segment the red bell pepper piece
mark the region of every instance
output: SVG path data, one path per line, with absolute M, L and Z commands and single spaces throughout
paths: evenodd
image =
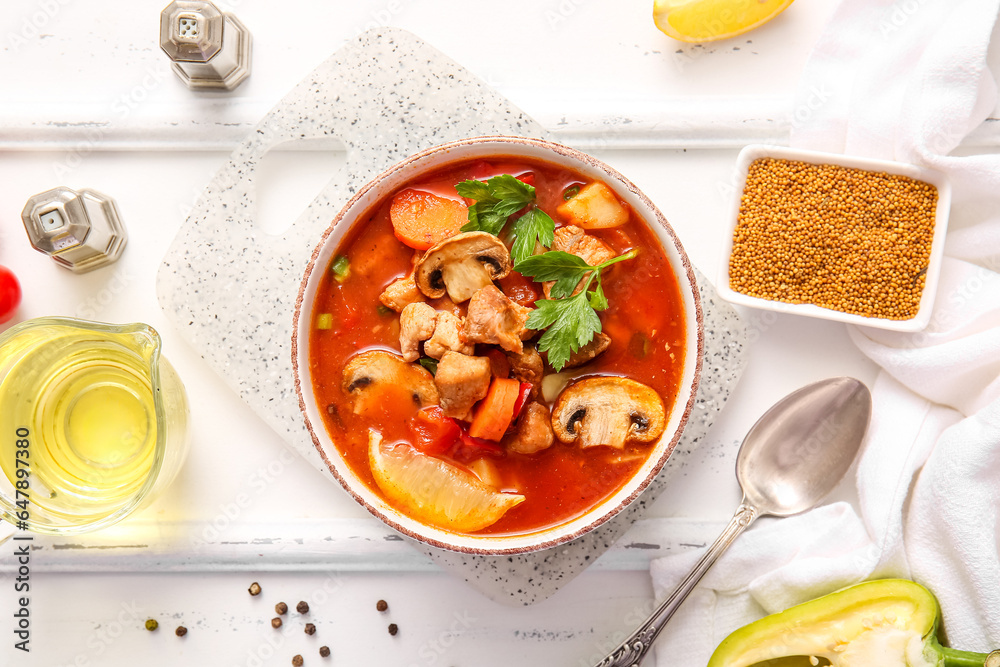
M 419 450 L 428 454 L 444 454 L 462 436 L 462 429 L 454 419 L 446 416 L 441 408 L 437 406 L 430 406 L 421 409 L 410 419 L 408 425 L 413 437 L 413 445 Z

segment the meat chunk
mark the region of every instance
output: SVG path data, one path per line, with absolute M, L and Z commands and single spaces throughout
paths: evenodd
M 399 337 L 401 353 L 405 361 L 412 362 L 419 358 L 419 347 L 421 342 L 430 339 L 434 333 L 439 314 L 430 306 L 422 302 L 408 304 L 404 307 L 400 315 L 400 332 Z
M 531 402 L 525 408 L 517 423 L 517 429 L 514 434 L 505 439 L 504 444 L 507 450 L 523 454 L 531 454 L 550 447 L 554 440 L 550 412 L 546 406 L 538 402 Z
M 380 302 L 388 308 L 397 312 L 401 312 L 406 306 L 413 303 L 426 301 L 424 297 L 417 287 L 412 274 L 407 276 L 397 279 L 388 285 L 379 297 Z
M 536 398 L 540 390 L 544 374 L 544 365 L 542 357 L 535 348 L 530 346 L 524 348 L 520 354 L 510 353 L 506 355 L 510 365 L 510 375 L 522 382 L 528 382 L 532 384 L 530 398 Z
M 564 364 L 563 369 L 574 368 L 588 363 L 606 350 L 609 346 L 611 342 L 611 337 L 601 332 L 597 332 L 591 341 L 571 354 L 567 362 Z
M 513 302 L 494 286 L 490 285 L 479 290 L 474 294 L 469 302 L 464 331 L 467 341 L 475 343 L 495 344 L 510 352 L 521 353 L 523 349 L 522 339 L 531 337 L 535 332 L 525 328 L 525 324 L 532 310 L 519 305 Z
M 448 351 L 454 351 L 466 355 L 471 355 L 474 351 L 474 345 L 466 341 L 463 331 L 464 323 L 463 319 L 449 312 L 438 311 L 433 335 L 424 343 L 424 351 L 426 355 L 435 359 L 440 359 Z
M 591 265 L 596 265 L 612 259 L 616 256 L 613 250 L 600 240 L 586 233 L 582 228 L 572 225 L 568 225 L 555 230 L 553 243 L 550 249 L 564 251 L 579 256 Z
M 468 422 L 471 417 L 471 410 L 474 404 L 486 396 L 491 380 L 491 371 L 489 359 L 482 357 L 468 356 L 454 351 L 446 351 L 440 359 L 434 380 L 440 395 L 440 405 L 447 416 Z
M 582 228 L 572 225 L 568 225 L 555 230 L 553 243 L 551 249 L 570 253 L 582 258 L 590 265 L 595 266 L 614 258 L 616 255 L 614 251 L 602 241 L 588 234 Z M 542 284 L 546 298 L 550 298 L 550 292 L 553 281 L 548 281 Z M 579 284 L 574 293 L 579 290 Z

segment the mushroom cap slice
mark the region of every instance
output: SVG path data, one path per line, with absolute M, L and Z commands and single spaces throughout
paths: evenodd
M 439 404 L 439 394 L 432 375 L 424 368 L 416 364 L 407 363 L 400 356 L 381 350 L 370 350 L 356 355 L 349 360 L 343 370 L 342 390 L 352 397 L 354 414 L 361 414 L 386 399 L 407 391 L 417 408 Z
M 552 412 L 552 427 L 557 438 L 564 443 L 578 441 L 583 448 L 604 445 L 621 449 L 628 441 L 649 442 L 656 440 L 664 431 L 666 414 L 662 400 L 653 388 L 629 378 L 601 376 L 584 379 L 569 386 L 559 395 Z
M 491 284 L 493 280 L 505 277 L 511 270 L 512 264 L 509 252 L 500 239 L 486 232 L 466 232 L 447 238 L 428 249 L 417 263 L 414 270 L 414 279 L 419 290 L 429 298 L 439 298 L 447 294 L 456 303 L 461 303 L 469 299 L 476 291 Z

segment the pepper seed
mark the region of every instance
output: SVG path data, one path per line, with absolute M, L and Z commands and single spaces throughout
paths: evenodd
M 276 617 L 271 620 L 271 624 L 274 629 L 278 629 L 282 626 L 282 622 L 281 618 L 277 617 Z
M 275 610 L 278 615 L 284 615 L 288 610 L 287 604 L 283 602 L 280 602 L 275 605 Z
M 149 619 L 145 621 L 145 629 L 152 632 L 158 629 L 158 622 L 154 619 Z
M 257 582 L 253 582 L 250 586 L 248 590 L 251 596 L 255 596 L 259 595 L 261 591 L 261 587 Z
M 316 631 L 316 627 L 315 625 L 311 623 L 307 623 L 305 626 L 304 630 L 307 635 L 314 635 Z
M 303 657 L 301 655 L 297 655 L 292 658 L 292 665 L 295 667 L 301 667 L 304 663 Z
M 322 646 L 319 650 L 319 654 L 320 656 L 325 658 L 330 656 L 330 650 L 328 646 Z
M 300 601 L 296 606 L 296 610 L 301 614 L 305 614 L 309 612 L 309 605 L 304 601 Z
M 388 605 L 386 601 L 381 599 L 377 601 L 376 608 L 378 612 L 384 612 L 388 610 Z
M 389 623 L 388 630 L 389 634 L 393 636 L 397 634 L 398 630 L 398 626 L 394 623 L 390 624 Z
M 186 627 L 182 626 L 178 626 L 175 631 L 175 635 L 179 637 L 182 637 L 186 635 L 188 631 L 187 631 Z

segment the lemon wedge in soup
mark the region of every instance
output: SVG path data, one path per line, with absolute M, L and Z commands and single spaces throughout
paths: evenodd
M 793 0 L 654 0 L 654 22 L 662 32 L 680 41 L 698 43 L 726 39 L 746 32 L 774 18 L 791 4 Z
M 523 501 L 524 495 L 501 492 L 482 482 L 472 473 L 455 465 L 422 453 L 407 443 L 385 443 L 381 435 L 374 431 L 369 431 L 369 463 L 376 482 L 390 503 L 414 519 L 442 528 L 458 532 L 471 532 L 487 527 L 501 518 L 505 512 Z

